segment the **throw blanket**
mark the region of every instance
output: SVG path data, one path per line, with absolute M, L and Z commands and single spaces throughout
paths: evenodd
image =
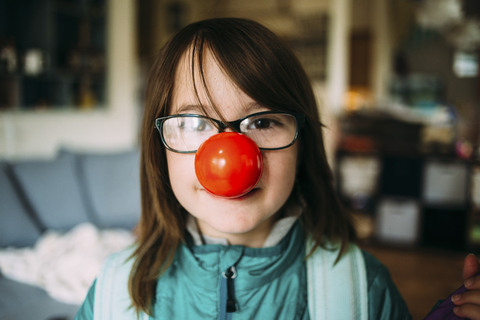
M 132 233 L 126 230 L 99 230 L 92 224 L 87 223 L 79 225 L 66 233 L 61 233 L 53 231 L 48 231 L 41 236 L 34 247 L 21 249 L 9 248 L 0 250 L 0 271 L 6 277 L 18 281 L 38 286 L 46 290 L 53 298 L 66 303 L 81 304 L 85 298 L 89 288 L 96 277 L 104 259 L 107 255 L 125 248 L 134 242 L 134 237 Z

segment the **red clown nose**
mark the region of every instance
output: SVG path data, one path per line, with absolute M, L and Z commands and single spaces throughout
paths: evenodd
M 195 158 L 195 170 L 198 180 L 205 189 L 214 195 L 227 198 L 235 198 L 244 195 L 254 188 L 260 179 L 262 174 L 263 166 L 262 154 L 254 141 L 242 134 L 234 132 L 224 132 L 215 135 L 206 140 L 198 149 Z

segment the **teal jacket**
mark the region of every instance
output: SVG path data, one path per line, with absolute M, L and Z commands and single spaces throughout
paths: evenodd
M 304 256 L 305 248 L 305 237 L 298 221 L 287 235 L 276 246 L 265 248 L 249 248 L 240 246 L 207 245 L 195 246 L 190 242 L 179 247 L 172 265 L 157 283 L 157 293 L 154 308 L 155 319 L 218 319 L 220 315 L 220 304 L 228 304 L 228 301 L 221 301 L 223 295 L 220 291 L 227 290 L 227 296 L 234 302 L 232 306 L 242 311 L 230 313 L 232 319 L 310 319 L 307 300 L 307 280 Z M 369 312 L 369 319 L 411 319 L 406 305 L 391 279 L 387 269 L 371 255 L 363 251 L 367 273 Z M 94 283 L 76 316 L 75 320 L 93 319 L 95 287 Z M 234 264 L 237 275 L 234 280 L 227 284 L 219 283 L 219 274 Z

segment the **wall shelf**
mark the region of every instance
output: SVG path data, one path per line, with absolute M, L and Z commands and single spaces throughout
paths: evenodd
M 106 45 L 107 41 L 106 26 L 107 22 L 106 11 L 107 6 L 105 0 L 26 0 L 21 2 L 9 0 L 0 0 L 0 35 L 0 110 L 68 109 L 103 108 L 106 104 Z

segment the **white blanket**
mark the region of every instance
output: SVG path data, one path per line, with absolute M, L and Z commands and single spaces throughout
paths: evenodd
M 67 233 L 62 233 L 50 231 L 41 236 L 33 248 L 25 248 L 19 249 L 9 248 L 0 250 L 0 271 L 5 277 L 15 280 L 44 288 L 53 298 L 66 303 L 81 304 L 85 298 L 87 292 L 98 273 L 103 260 L 109 254 L 125 248 L 134 242 L 133 234 L 125 230 L 99 230 L 92 224 L 87 223 L 79 225 Z

